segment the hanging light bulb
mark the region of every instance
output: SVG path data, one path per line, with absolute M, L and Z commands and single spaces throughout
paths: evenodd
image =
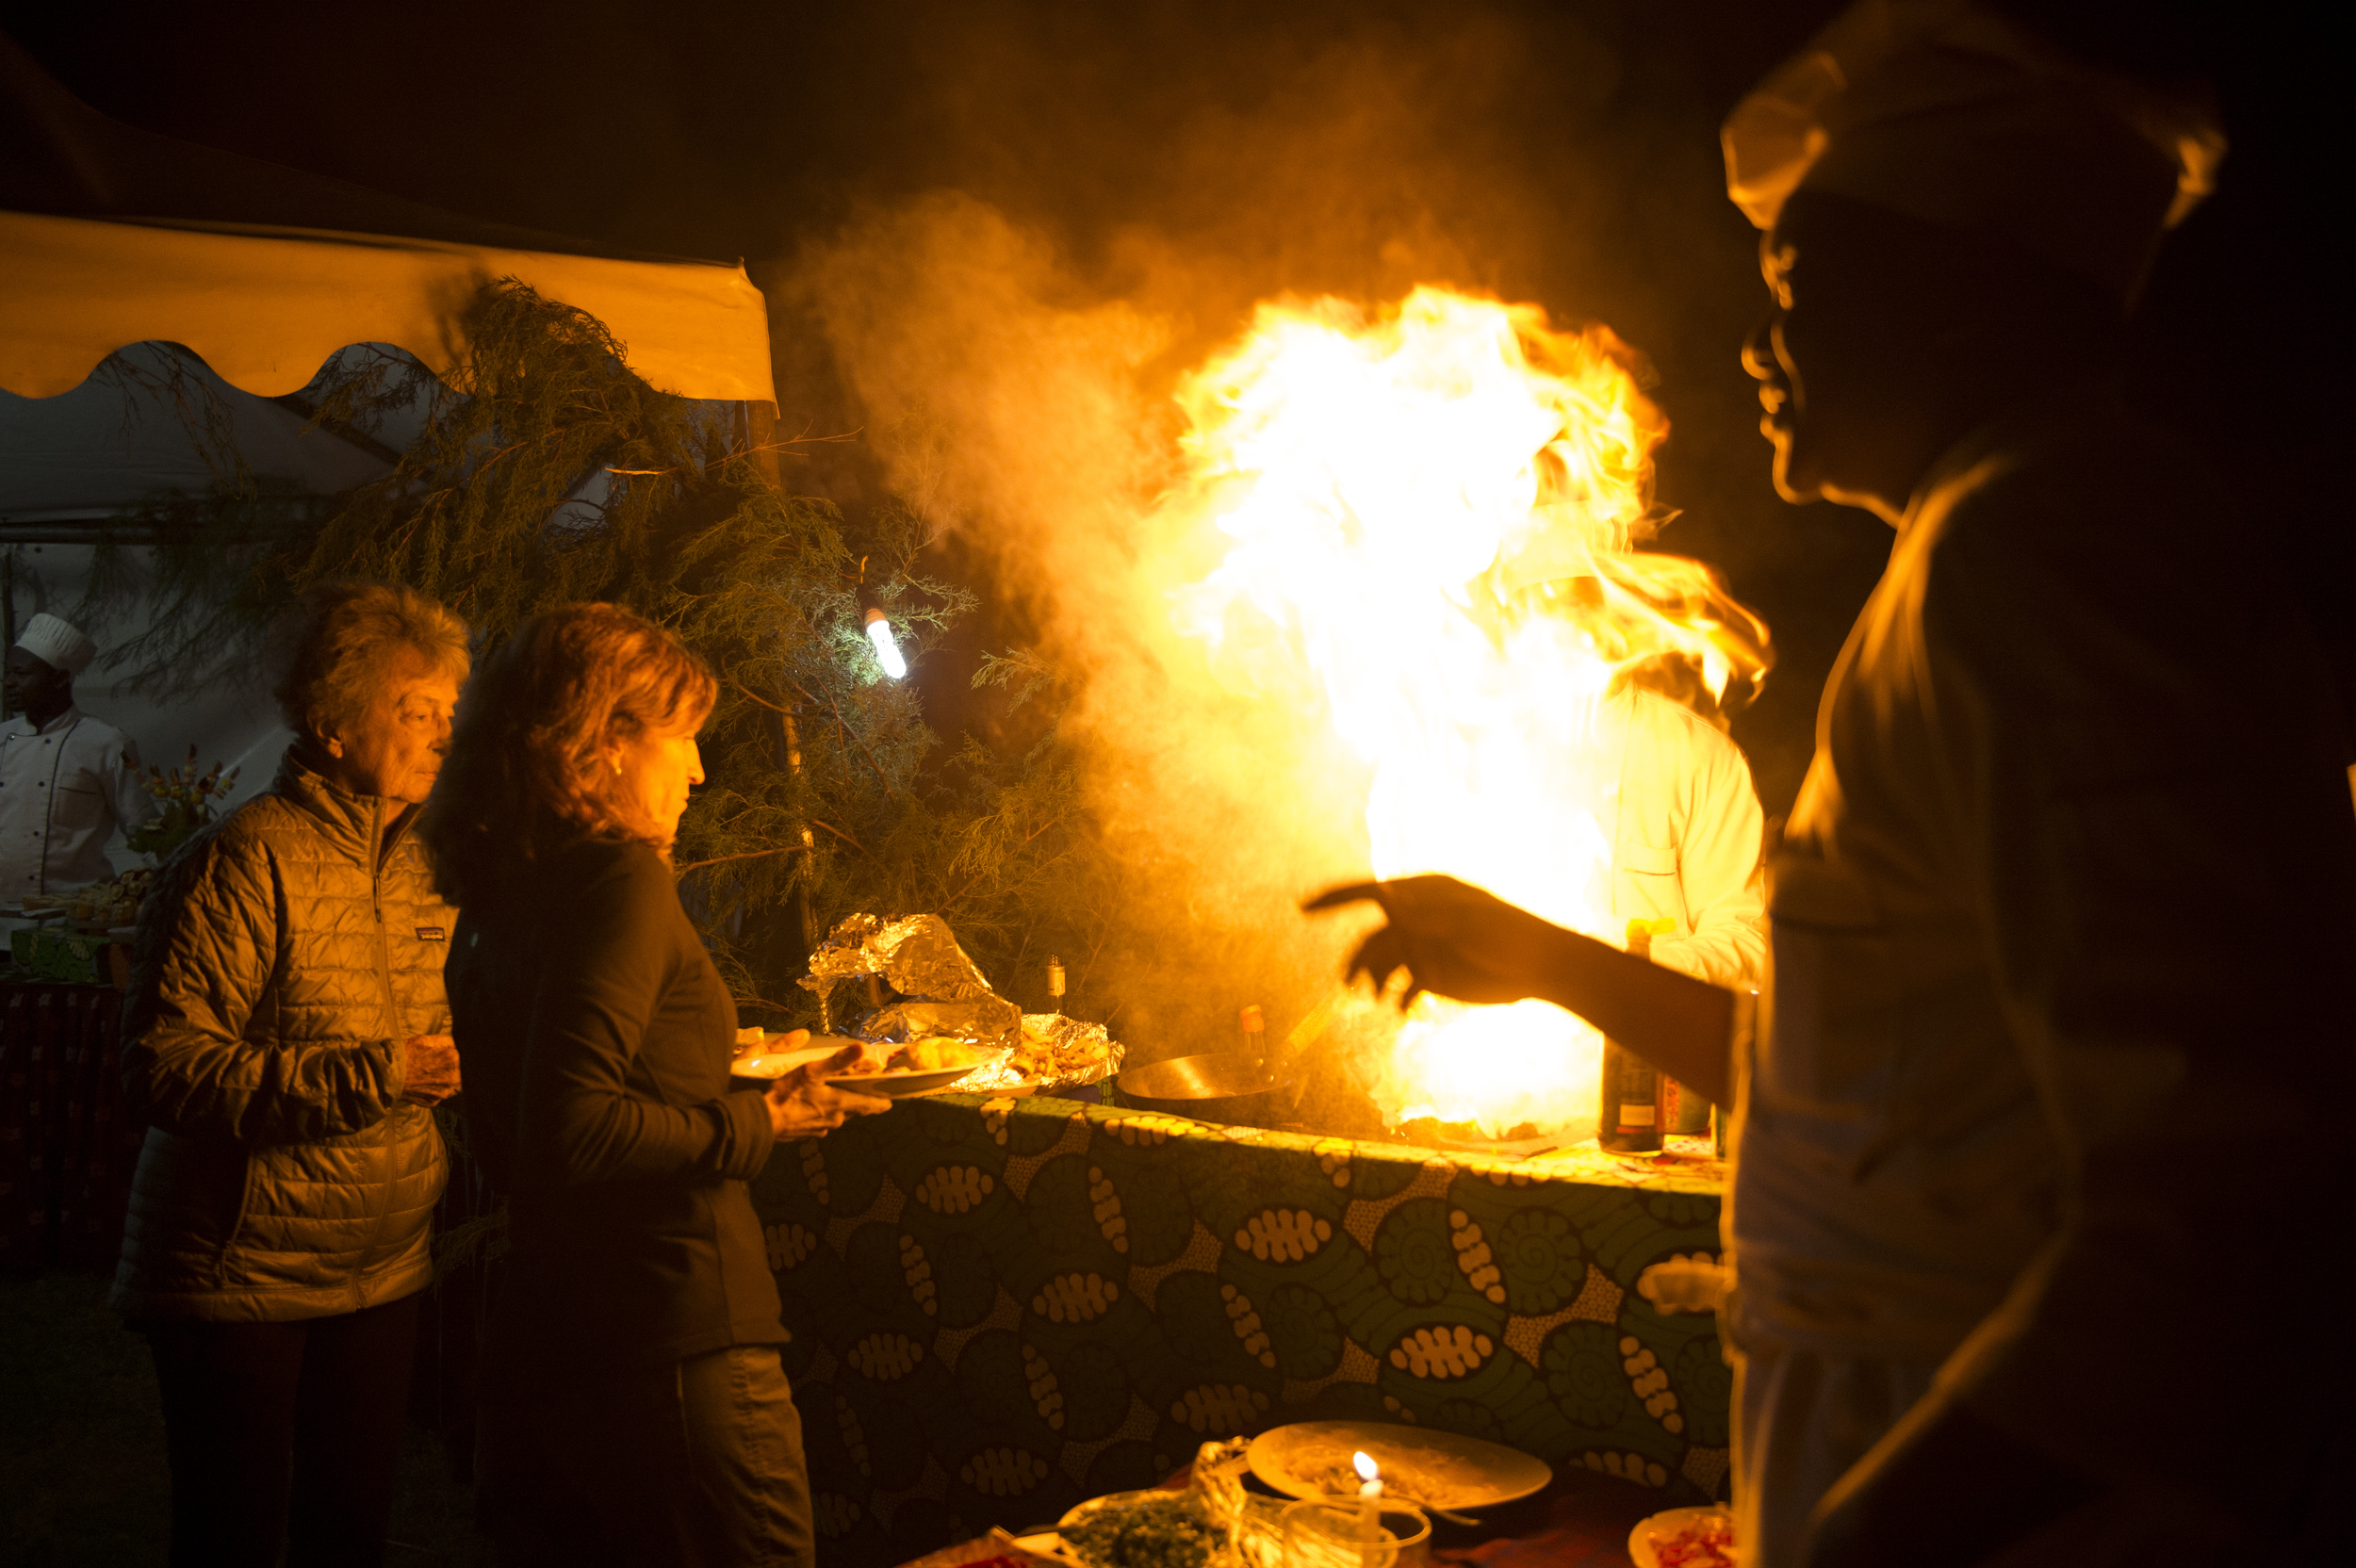
M 879 608 L 869 606 L 864 614 L 865 630 L 875 650 L 877 658 L 886 675 L 894 679 L 904 678 L 907 673 L 906 662 L 893 638 L 888 619 Z

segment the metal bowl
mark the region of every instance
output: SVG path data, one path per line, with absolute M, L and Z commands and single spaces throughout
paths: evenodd
M 1260 1067 L 1239 1056 L 1226 1054 L 1207 1054 L 1173 1058 L 1132 1068 L 1121 1072 L 1114 1081 L 1121 1102 L 1131 1107 L 1215 1122 L 1272 1128 L 1292 1113 L 1299 1092 L 1290 1077 L 1272 1083 Z

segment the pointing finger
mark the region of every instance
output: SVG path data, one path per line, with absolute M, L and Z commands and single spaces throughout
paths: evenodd
M 1304 912 L 1317 912 L 1339 907 L 1361 901 L 1371 901 L 1387 906 L 1384 895 L 1385 884 L 1379 882 L 1365 882 L 1330 889 L 1304 903 L 1301 906 Z

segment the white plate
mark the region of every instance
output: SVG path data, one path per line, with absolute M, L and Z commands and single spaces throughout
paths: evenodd
M 1697 1522 L 1715 1516 L 1730 1518 L 1730 1510 L 1720 1506 L 1692 1507 L 1669 1511 L 1646 1518 L 1634 1527 L 1629 1537 L 1628 1550 L 1635 1568 L 1660 1568 L 1657 1545 L 1673 1538 Z
M 987 1059 L 941 1069 L 906 1070 L 871 1073 L 840 1073 L 822 1080 L 839 1090 L 894 1098 L 939 1091 L 1000 1058 Z M 825 1060 L 847 1045 L 863 1043 L 843 1037 L 813 1037 L 810 1044 L 794 1051 L 778 1052 L 752 1049 L 731 1059 L 730 1075 L 751 1079 L 777 1079 L 810 1062 Z
M 1064 1546 L 1057 1531 L 1045 1531 L 1012 1538 L 1014 1546 L 1031 1555 L 1068 1564 L 1072 1568 L 1088 1568 L 1076 1556 Z
M 893 1098 L 909 1097 L 948 1089 L 959 1080 L 971 1074 L 979 1064 L 964 1064 L 956 1067 L 933 1070 L 907 1070 L 876 1073 L 834 1075 L 824 1080 L 831 1086 L 841 1091 Z
M 829 1044 L 806 1047 L 794 1051 L 773 1052 L 756 1048 L 731 1060 L 729 1070 L 732 1076 L 763 1079 L 777 1079 L 809 1062 L 825 1059 L 835 1052 L 837 1045 Z
M 1544 1489 L 1553 1479 L 1551 1466 L 1532 1456 L 1501 1445 L 1419 1427 L 1364 1421 L 1324 1421 L 1294 1424 L 1267 1430 L 1252 1441 L 1247 1455 L 1252 1472 L 1270 1486 L 1295 1498 L 1357 1494 L 1351 1456 L 1362 1450 L 1376 1462 L 1384 1484 L 1384 1496 L 1450 1511 L 1474 1510 L 1528 1496 Z

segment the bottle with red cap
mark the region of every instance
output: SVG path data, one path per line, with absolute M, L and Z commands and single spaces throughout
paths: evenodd
M 1265 1072 L 1268 1061 L 1265 1024 L 1262 1007 L 1256 1004 L 1243 1006 L 1238 1013 L 1241 1037 L 1241 1055 L 1257 1070 Z

